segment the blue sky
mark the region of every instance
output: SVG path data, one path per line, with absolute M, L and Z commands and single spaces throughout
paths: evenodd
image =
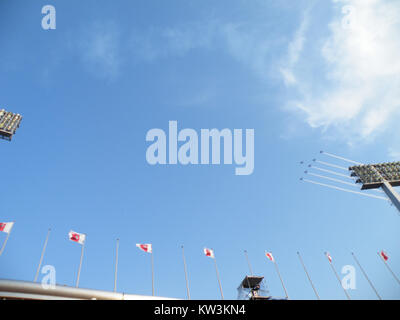
M 23 122 L 12 142 L 2 142 L 2 205 L 0 220 L 16 222 L 0 264 L 1 278 L 33 280 L 47 229 L 53 228 L 43 264 L 55 265 L 58 284 L 74 285 L 80 256 L 80 246 L 67 240 L 69 229 L 87 234 L 86 252 L 81 275 L 80 287 L 113 290 L 115 238 L 120 238 L 119 291 L 151 295 L 150 257 L 136 248 L 135 243 L 152 243 L 154 250 L 156 295 L 185 298 L 186 292 L 180 246 L 185 245 L 192 299 L 219 299 L 219 292 L 213 262 L 201 253 L 204 246 L 215 248 L 225 298 L 237 298 L 236 288 L 248 270 L 243 250 L 247 250 L 255 273 L 265 276 L 269 291 L 275 297 L 284 294 L 272 264 L 264 258 L 264 250 L 273 251 L 291 299 L 315 299 L 296 254 L 300 250 L 321 298 L 329 299 L 345 298 L 322 252 L 330 251 L 338 271 L 347 264 L 356 266 L 350 252 L 354 251 L 384 299 L 400 298 L 400 289 L 377 256 L 377 250 L 386 249 L 393 270 L 400 274 L 399 235 L 400 220 L 395 209 L 385 202 L 303 183 L 299 179 L 306 167 L 298 163 L 316 158 L 345 165 L 320 156 L 319 151 L 324 150 L 366 163 L 400 160 L 400 141 L 398 137 L 400 65 L 400 6 L 396 1 L 354 0 L 326 1 L 201 1 L 19 1 L 3 0 L 0 4 L 0 106 L 23 115 Z M 255 169 L 251 176 L 235 176 L 234 165 L 149 165 L 146 161 L 146 132 L 155 127 L 167 131 L 169 120 L 178 120 L 178 128 L 255 129 Z M 376 299 L 357 266 L 357 289 L 349 292 L 354 299 Z M 43 30 L 41 8 L 47 4 L 56 6 L 57 30 Z

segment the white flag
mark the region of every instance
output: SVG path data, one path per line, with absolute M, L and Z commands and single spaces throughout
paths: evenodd
M 136 244 L 137 247 L 141 250 L 145 252 L 152 253 L 152 244 Z
M 271 252 L 265 252 L 266 257 L 273 262 L 275 262 L 274 258 Z
M 14 224 L 14 222 L 3 222 L 5 223 L 0 223 L 0 230 L 1 232 L 10 233 L 11 230 Z
M 214 258 L 215 258 L 214 251 L 212 249 L 204 248 L 204 253 L 207 257 Z
M 327 252 L 325 254 L 328 259 L 330 263 L 332 263 L 332 259 L 331 255 Z
M 69 233 L 69 240 L 79 243 L 83 245 L 85 241 L 86 237 L 86 235 L 81 233 L 78 233 L 71 230 Z

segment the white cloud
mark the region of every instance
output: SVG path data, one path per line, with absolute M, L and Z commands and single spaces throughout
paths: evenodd
M 334 0 L 339 10 L 329 27 L 329 36 L 321 41 L 307 39 L 309 46 L 313 47 L 322 62 L 323 68 L 314 60 L 307 60 L 299 57 L 305 41 L 304 34 L 306 18 L 300 26 L 294 39 L 288 48 L 287 69 L 282 74 L 285 83 L 295 85 L 302 97 L 294 103 L 297 109 L 303 111 L 309 125 L 313 127 L 331 128 L 338 129 L 348 141 L 353 139 L 368 140 L 374 137 L 379 133 L 386 131 L 393 120 L 400 121 L 400 2 L 387 0 Z M 305 64 L 317 65 L 320 70 L 312 70 L 318 74 L 315 78 L 310 77 L 310 72 L 302 72 L 301 67 Z
M 395 0 L 331 0 L 330 4 L 335 7 L 334 16 L 329 19 L 322 19 L 315 15 L 316 10 L 311 7 L 305 11 L 302 21 L 287 48 L 287 52 L 284 58 L 276 58 L 280 51 L 280 46 L 285 39 L 285 33 L 276 32 L 276 21 L 261 20 L 236 23 L 217 21 L 196 22 L 164 29 L 152 29 L 145 33 L 137 33 L 133 35 L 131 45 L 136 56 L 150 61 L 171 56 L 182 56 L 196 49 L 223 50 L 258 75 L 264 81 L 269 81 L 279 73 L 285 84 L 298 97 L 287 102 L 289 107 L 299 113 L 311 127 L 321 129 L 343 139 L 349 146 L 364 141 L 370 141 L 381 133 L 393 130 L 392 124 L 400 121 L 400 20 L 400 2 Z

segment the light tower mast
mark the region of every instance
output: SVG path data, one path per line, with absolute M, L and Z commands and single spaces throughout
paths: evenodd
M 352 177 L 357 177 L 356 183 L 361 183 L 362 185 L 361 190 L 375 189 L 382 188 L 393 204 L 398 210 L 400 213 L 400 195 L 395 191 L 393 187 L 400 186 L 400 162 L 390 162 L 388 163 L 361 165 L 353 166 L 349 167 Z

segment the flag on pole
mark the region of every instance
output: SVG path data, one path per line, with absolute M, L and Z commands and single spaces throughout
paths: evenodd
M 332 263 L 332 259 L 331 255 L 327 252 L 325 254 L 328 259 L 330 263 Z
M 380 254 L 384 261 L 386 261 L 390 258 L 389 257 L 385 251 L 381 250 Z
M 71 230 L 69 233 L 69 240 L 76 242 L 82 245 L 84 244 L 86 237 L 86 235 L 84 234 L 75 232 Z
M 215 257 L 214 251 L 213 249 L 205 248 L 204 247 L 203 251 L 205 255 L 206 256 L 212 258 L 213 260 L 216 272 L 218 283 L 221 295 L 222 301 L 224 298 L 221 282 L 217 266 L 216 258 Z
M 1 232 L 10 233 L 11 230 L 13 226 L 14 222 L 3 222 L 5 223 L 0 223 L 0 230 Z
M 79 286 L 80 275 L 81 271 L 84 253 L 85 242 L 86 238 L 86 234 L 76 232 L 71 230 L 68 234 L 69 238 L 69 240 L 80 244 L 82 245 L 81 250 L 81 254 L 79 266 L 76 283 L 76 288 L 80 287 Z
M 398 283 L 399 284 L 400 284 L 400 280 L 396 274 L 392 270 L 387 262 L 388 259 L 389 261 L 389 257 L 385 251 L 381 250 L 378 254 L 383 262 L 384 264 L 387 268 Z
M 273 262 L 275 262 L 275 260 L 272 254 L 273 253 L 267 252 L 265 252 L 266 257 Z
M 152 244 L 136 244 L 137 247 L 141 250 L 148 253 L 152 253 Z
M 151 253 L 151 259 L 152 277 L 152 294 L 154 297 L 154 264 L 152 250 L 152 244 L 136 244 L 136 248 L 137 247 L 141 250 L 148 253 Z
M 214 258 L 215 258 L 214 251 L 212 249 L 204 248 L 204 253 L 207 257 Z
M 273 262 L 280 280 L 286 296 L 286 299 L 289 299 L 289 297 L 285 286 L 279 270 L 277 263 L 276 263 L 274 258 L 271 252 L 269 252 L 265 251 L 265 255 L 269 260 Z

